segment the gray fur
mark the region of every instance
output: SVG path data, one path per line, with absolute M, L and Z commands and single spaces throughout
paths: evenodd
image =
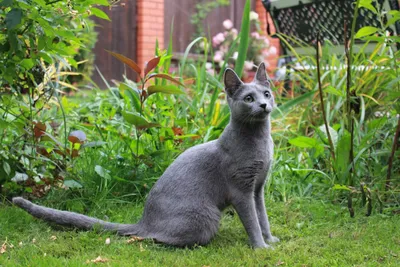
M 237 212 L 248 234 L 251 245 L 256 248 L 264 248 L 269 247 L 265 242 L 263 236 L 270 242 L 276 242 L 280 240 L 271 235 L 270 227 L 264 201 L 264 189 L 267 173 L 270 168 L 273 156 L 273 144 L 270 132 L 270 113 L 274 106 L 274 100 L 265 70 L 263 62 L 259 67 L 253 83 L 242 83 L 234 71 L 230 69 L 225 70 L 224 80 L 231 116 L 230 121 L 219 139 L 192 147 L 180 155 L 166 170 L 151 190 L 146 201 L 143 216 L 137 224 L 119 224 L 107 222 L 75 213 L 56 210 L 39 206 L 19 197 L 13 199 L 13 202 L 37 218 L 63 225 L 68 225 L 83 229 L 92 229 L 97 224 L 108 230 L 113 230 L 122 235 L 135 235 L 154 239 L 159 242 L 177 246 L 205 245 L 214 237 L 218 230 L 221 216 L 221 211 L 229 205 L 233 205 Z M 244 101 L 250 95 L 253 101 Z

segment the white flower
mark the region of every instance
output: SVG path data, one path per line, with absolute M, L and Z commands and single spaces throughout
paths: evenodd
M 202 41 L 199 43 L 199 47 L 202 49 L 206 48 L 205 47 L 205 43 L 206 42 Z
M 222 68 L 225 63 L 225 61 L 223 60 L 219 62 L 219 67 Z
M 270 55 L 276 55 L 277 53 L 277 48 L 275 46 L 271 46 L 269 50 Z
M 238 51 L 234 52 L 232 58 L 236 60 L 237 60 L 238 56 L 238 52 L 236 52 Z
M 250 14 L 250 20 L 258 20 L 259 16 L 258 13 L 257 13 L 253 11 L 251 11 Z
M 210 62 L 206 62 L 206 66 L 205 64 L 206 70 L 208 70 L 212 68 L 212 63 Z
M 223 25 L 226 30 L 230 30 L 233 26 L 233 24 L 231 20 L 227 19 L 228 20 L 223 21 Z
M 251 61 L 246 61 L 245 60 L 244 65 L 245 70 L 252 70 L 254 65 L 255 64 Z

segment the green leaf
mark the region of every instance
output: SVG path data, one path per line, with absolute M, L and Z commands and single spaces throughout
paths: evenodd
M 335 184 L 332 188 L 334 190 L 342 190 L 351 191 L 349 187 L 348 186 L 339 184 Z
M 95 1 L 96 5 L 109 6 L 109 4 L 108 0 L 97 0 Z
M 197 42 L 202 41 L 206 42 L 206 39 L 203 37 L 198 37 L 189 44 L 186 49 L 184 53 L 184 55 L 180 61 L 180 74 L 182 74 L 182 72 L 185 68 L 186 62 L 188 58 L 189 53 L 191 49 Z M 181 77 L 183 76 L 181 75 L 180 75 Z
M 97 8 L 93 7 L 89 10 L 91 10 L 92 14 L 96 16 L 97 17 L 110 21 L 111 21 L 107 14 L 103 11 Z
M 372 0 L 361 0 L 359 3 L 359 7 L 363 7 L 369 9 L 371 11 L 375 14 L 377 14 L 378 13 L 376 9 L 372 4 Z
M 101 177 L 107 179 L 111 179 L 111 177 L 109 173 L 110 173 L 110 171 L 106 169 L 99 165 L 96 165 L 95 168 L 95 172 Z
M 154 86 L 150 86 L 147 88 L 148 94 L 149 95 L 156 93 L 175 94 L 183 94 L 185 93 L 176 86 L 170 85 L 164 85 L 166 86 L 160 85 L 152 85 Z
M 159 126 L 159 124 L 151 123 L 150 123 L 143 117 L 140 114 L 126 111 L 122 111 L 122 114 L 125 120 L 129 123 L 133 125 L 139 129 L 143 129 L 148 128 Z
M 241 27 L 240 36 L 240 40 L 238 53 L 238 57 L 236 61 L 235 67 L 235 71 L 238 76 L 241 77 L 244 66 L 244 62 L 245 62 L 248 49 L 250 32 L 250 0 L 247 0 L 244 8 Z
M 336 130 L 329 126 L 328 125 L 328 130 L 332 140 L 333 145 L 336 146 L 338 137 L 338 134 Z M 318 128 L 323 135 L 323 137 L 327 139 L 328 137 L 327 132 L 325 126 L 326 125 L 322 125 Z
M 10 175 L 11 171 L 11 168 L 9 164 L 7 163 L 9 162 L 4 161 L 3 164 L 3 168 L 6 174 L 9 175 Z
M 327 94 L 328 93 L 342 97 L 344 97 L 344 95 L 342 91 L 340 91 L 332 86 L 331 85 L 327 86 L 324 90 Z
M 315 139 L 308 137 L 302 136 L 300 136 L 289 140 L 289 143 L 295 146 L 303 148 L 312 148 L 316 146 L 317 145 L 317 141 Z
M 38 56 L 44 60 L 46 62 L 50 64 L 54 63 L 53 62 L 52 58 L 45 52 L 40 52 L 39 51 Z
M 385 27 L 388 27 L 394 24 L 398 21 L 400 20 L 400 15 L 396 15 L 398 16 L 392 16 L 394 17 L 390 18 L 388 22 L 387 22 Z
M 355 36 L 355 38 L 361 38 L 365 36 L 371 35 L 377 32 L 379 29 L 375 27 L 370 26 L 366 26 L 362 28 L 358 30 L 358 31 Z
M 4 0 L 0 3 L 0 7 L 8 7 L 12 6 L 13 0 Z
M 34 61 L 31 59 L 23 59 L 20 63 L 20 65 L 26 69 L 27 70 L 31 69 L 34 65 Z
M 132 106 L 134 107 L 136 111 L 139 111 L 140 109 L 141 104 L 140 103 L 140 97 L 139 93 L 136 88 L 133 88 L 127 84 L 123 83 L 120 83 L 119 88 L 120 93 L 125 96 L 129 98 L 130 101 Z
M 22 15 L 22 10 L 17 8 L 13 8 L 9 13 L 8 12 L 5 19 L 8 30 L 10 30 L 14 28 L 21 23 Z
M 72 188 L 82 188 L 83 186 L 81 184 L 74 180 L 64 180 L 64 183 L 63 183 L 65 187 Z
M 340 181 L 344 183 L 347 182 L 348 169 L 349 163 L 350 144 L 351 138 L 350 134 L 346 131 L 343 131 L 338 137 L 338 139 L 335 153 L 336 155 L 335 168 L 336 166 L 337 173 L 339 180 Z

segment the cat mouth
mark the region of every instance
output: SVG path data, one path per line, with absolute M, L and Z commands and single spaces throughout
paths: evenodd
M 263 110 L 259 112 L 257 112 L 256 115 L 255 113 L 253 117 L 257 119 L 264 119 L 270 114 L 271 110 L 267 109 Z

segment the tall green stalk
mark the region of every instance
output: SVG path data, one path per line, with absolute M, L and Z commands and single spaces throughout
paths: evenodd
M 239 46 L 238 57 L 235 66 L 235 71 L 239 76 L 239 78 L 242 74 L 249 44 L 250 26 L 250 0 L 247 0 L 245 4 L 244 10 L 243 13 L 241 29 L 240 34 L 240 42 Z

